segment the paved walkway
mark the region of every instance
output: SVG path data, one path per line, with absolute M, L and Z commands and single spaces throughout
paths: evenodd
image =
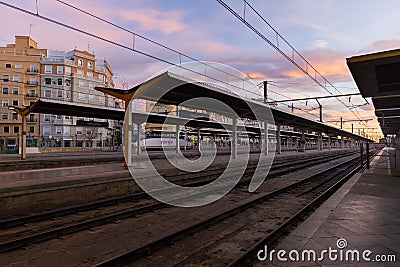
M 371 163 L 371 169 L 355 175 L 339 190 L 288 236 L 284 238 L 275 250 L 283 249 L 288 253 L 293 249 L 300 252 L 300 257 L 305 250 L 316 250 L 317 261 L 291 261 L 286 253 L 287 262 L 278 261 L 275 253 L 272 261 L 259 262 L 254 265 L 283 266 L 384 266 L 400 266 L 400 177 L 391 176 L 394 172 L 394 149 L 384 148 Z M 332 252 L 332 259 L 337 254 L 337 260 L 330 260 L 328 252 L 324 254 L 323 260 L 318 261 L 322 251 L 330 248 L 338 252 Z M 356 249 L 359 254 L 360 261 L 352 260 L 352 253 L 357 254 Z M 390 257 L 395 257 L 397 262 L 388 262 Z M 377 262 L 384 259 L 388 260 L 385 262 Z M 295 252 L 291 255 L 295 258 Z M 343 253 L 341 259 L 339 253 Z M 365 252 L 365 259 L 362 257 Z

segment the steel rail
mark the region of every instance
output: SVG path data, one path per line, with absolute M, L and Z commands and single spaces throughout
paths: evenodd
M 260 240 L 242 254 L 228 265 L 229 267 L 240 266 L 246 266 L 252 261 L 253 261 L 257 252 L 266 245 L 272 246 L 280 238 L 294 225 L 299 222 L 303 220 L 306 215 L 307 215 L 326 200 L 334 193 L 358 171 L 364 167 L 356 166 L 342 178 L 319 195 L 311 202 L 288 219 L 282 224 L 273 231 Z M 370 160 L 376 155 L 371 155 Z
M 204 228 L 219 222 L 242 211 L 252 207 L 261 202 L 286 192 L 291 189 L 301 186 L 305 183 L 309 182 L 328 173 L 337 171 L 335 170 L 341 166 L 345 166 L 351 162 L 358 161 L 358 156 L 348 161 L 336 165 L 312 175 L 269 193 L 262 194 L 254 199 L 246 201 L 243 203 L 211 217 L 160 238 L 137 248 L 128 251 L 109 259 L 99 263 L 93 266 L 99 267 L 112 266 L 122 266 L 150 253 L 169 244 L 196 232 Z
M 30 244 L 40 242 L 58 237 L 59 236 L 81 231 L 85 229 L 109 223 L 113 221 L 130 217 L 133 215 L 137 215 L 156 210 L 168 206 L 167 204 L 158 202 L 142 207 L 135 207 L 107 213 L 97 217 L 70 223 L 66 225 L 56 226 L 52 229 L 39 232 L 26 236 L 16 238 L 6 241 L 0 242 L 0 252 L 10 251 Z M 305 161 L 307 166 L 314 165 L 329 161 L 333 158 L 337 158 L 345 155 L 341 155 L 327 155 L 331 157 L 324 157 L 319 161 L 314 158 L 312 159 L 306 159 L 300 162 L 288 164 L 283 164 L 276 168 L 275 172 L 271 172 L 271 176 L 276 176 L 291 172 L 297 169 L 305 168 Z M 121 197 L 116 199 L 123 201 L 124 198 L 135 199 L 148 196 L 144 193 L 140 193 L 135 195 L 126 197 Z M 8 222 L 3 222 L 3 225 L 20 225 L 22 221 L 17 222 L 11 220 Z M 56 212 L 61 213 L 69 210 L 72 213 L 77 212 L 74 208 L 57 211 Z M 248 183 L 248 179 L 242 179 L 238 185 L 240 186 Z M 35 217 L 34 215 L 32 220 L 40 221 L 41 214 L 39 214 Z M 106 199 L 105 201 L 100 201 L 96 203 L 96 207 L 100 207 L 102 203 L 106 203 Z M 195 182 L 198 184 L 202 184 L 210 182 L 209 178 L 208 180 L 201 182 Z M 286 165 L 299 165 L 296 167 L 291 168 Z M 249 174 L 244 173 L 244 176 L 248 176 Z M 51 218 L 50 214 L 45 216 Z M 86 210 L 91 208 L 84 207 Z M 212 190 L 220 190 L 220 188 Z M 209 176 L 209 172 L 208 174 L 205 176 Z

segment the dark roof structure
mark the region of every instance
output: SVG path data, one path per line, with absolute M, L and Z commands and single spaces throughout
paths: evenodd
M 400 68 L 400 49 L 362 55 L 347 58 L 347 64 L 358 87 L 363 97 L 371 97 L 375 108 L 375 114 L 378 118 L 381 129 L 384 135 L 393 134 L 397 134 L 400 129 L 400 76 L 399 72 Z

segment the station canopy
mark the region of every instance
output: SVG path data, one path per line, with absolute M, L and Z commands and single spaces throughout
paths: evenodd
M 400 127 L 400 49 L 356 56 L 347 58 L 347 64 L 358 87 L 363 97 L 371 97 L 375 108 L 375 114 L 378 118 L 381 129 L 384 135 L 396 134 L 399 133 Z
M 139 94 L 141 99 L 156 101 L 160 103 L 178 105 L 193 98 L 207 96 L 206 102 L 212 99 L 221 101 L 234 110 L 237 115 L 241 118 L 254 120 L 258 118 L 269 123 L 291 126 L 300 129 L 324 133 L 333 136 L 342 136 L 355 139 L 355 140 L 372 141 L 358 135 L 318 122 L 272 108 L 263 103 L 252 100 L 245 100 L 233 93 L 221 90 L 219 88 L 206 84 L 191 82 L 184 78 L 170 72 L 166 72 L 128 90 L 108 88 L 96 87 L 96 90 L 109 94 L 129 102 L 133 95 Z M 85 104 L 41 98 L 29 106 L 22 109 L 25 116 L 30 113 L 40 113 L 83 117 L 104 119 L 123 120 L 125 115 L 125 110 L 109 107 L 103 107 Z M 222 124 L 217 122 L 200 119 L 192 119 L 188 120 L 184 118 L 162 114 L 143 112 L 133 112 L 133 123 L 141 123 L 145 122 L 154 123 L 163 123 L 168 117 L 168 123 L 196 128 L 205 128 L 226 129 L 230 130 L 231 126 Z M 200 101 L 190 108 L 203 109 L 208 106 L 209 111 L 229 115 L 227 110 L 216 105 L 210 107 L 209 103 L 203 103 Z M 258 133 L 259 127 L 245 126 L 247 131 Z M 173 90 L 165 90 L 169 86 L 173 86 Z M 258 114 L 256 118 L 253 111 Z M 162 98 L 159 97 L 161 91 Z M 268 114 L 272 114 L 273 119 Z
M 222 108 L 218 105 L 210 105 L 207 101 L 214 100 L 221 101 L 234 110 L 240 118 L 265 121 L 269 123 L 291 126 L 299 129 L 310 130 L 317 132 L 322 132 L 330 135 L 343 136 L 359 140 L 372 141 L 358 135 L 315 121 L 311 120 L 270 107 L 263 103 L 255 100 L 245 99 L 234 93 L 224 90 L 217 86 L 201 82 L 197 82 L 171 72 L 167 71 L 155 77 L 128 90 L 97 87 L 95 89 L 125 100 L 129 100 L 128 98 L 133 96 L 142 99 L 153 101 L 164 104 L 179 105 L 185 102 L 185 106 L 192 108 L 206 110 L 220 114 L 230 116 L 230 112 Z M 203 98 L 207 96 L 207 99 L 196 101 L 194 105 L 190 105 L 189 99 Z

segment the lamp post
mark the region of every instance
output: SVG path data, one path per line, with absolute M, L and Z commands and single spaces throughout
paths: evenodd
M 100 139 L 101 149 L 103 146 L 102 133 L 102 132 L 99 133 L 100 137 Z
M 20 140 L 18 148 L 21 146 L 21 154 L 20 152 L 21 158 L 22 160 L 26 159 L 26 132 L 25 128 L 26 122 L 25 122 L 27 114 L 29 114 L 30 110 L 28 107 L 22 107 L 24 108 L 13 106 L 8 106 L 9 110 L 12 110 L 20 115 L 22 120 L 21 131 L 21 140 Z M 19 135 L 17 138 L 19 139 Z

